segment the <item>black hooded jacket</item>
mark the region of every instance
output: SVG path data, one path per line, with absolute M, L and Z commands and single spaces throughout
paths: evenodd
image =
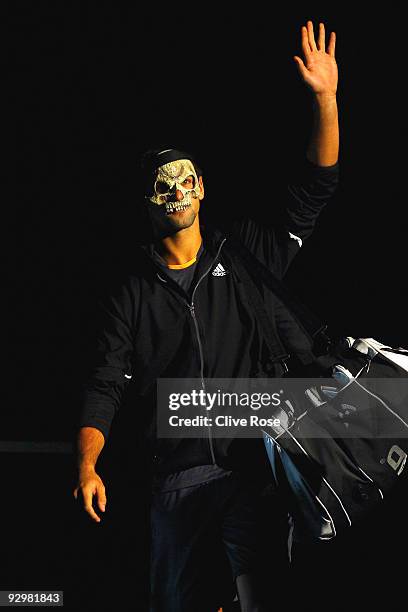
M 199 465 L 215 463 L 228 467 L 238 465 L 243 442 L 249 447 L 249 440 L 193 439 L 155 439 L 156 378 L 249 378 L 257 376 L 279 376 L 285 371 L 280 356 L 272 360 L 262 329 L 254 313 L 248 293 L 251 289 L 242 280 L 229 244 L 229 235 L 218 229 L 201 226 L 204 250 L 198 261 L 190 290 L 187 294 L 174 280 L 164 276 L 153 256 L 153 245 L 142 248 L 137 272 L 129 276 L 118 292 L 100 306 L 103 317 L 92 374 L 86 384 L 79 426 L 96 427 L 108 438 L 112 421 L 122 402 L 126 386 L 132 385 L 144 402 L 151 406 L 151 420 L 148 430 L 152 440 L 154 460 L 159 473 L 170 473 Z M 235 222 L 232 232 L 277 278 L 282 279 L 290 263 L 301 248 L 302 242 L 310 236 L 320 211 L 335 191 L 338 181 L 338 164 L 322 168 L 307 161 L 301 182 L 289 186 L 285 218 L 278 227 L 265 227 L 248 218 Z M 268 287 L 263 287 L 262 292 L 266 310 L 275 322 L 284 350 L 281 357 L 311 352 L 311 339 L 300 327 L 292 314 Z M 220 263 L 225 274 L 217 275 L 212 273 Z

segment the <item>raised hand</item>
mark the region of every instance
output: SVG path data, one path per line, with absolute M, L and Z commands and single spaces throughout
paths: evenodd
M 336 95 L 338 79 L 338 72 L 335 57 L 335 49 L 336 35 L 332 31 L 330 35 L 327 50 L 325 48 L 325 28 L 323 23 L 319 24 L 318 42 L 315 41 L 313 23 L 309 20 L 306 26 L 302 26 L 301 33 L 302 48 L 304 56 L 304 61 L 298 56 L 293 56 L 296 62 L 300 73 L 303 80 L 310 89 L 316 94 L 321 94 Z

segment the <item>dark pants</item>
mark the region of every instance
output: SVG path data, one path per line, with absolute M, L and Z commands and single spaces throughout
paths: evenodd
M 177 490 L 154 493 L 152 498 L 151 519 L 152 534 L 151 565 L 151 610 L 155 612 L 212 612 L 232 601 L 234 594 L 236 577 L 243 575 L 252 576 L 256 573 L 260 543 L 259 530 L 259 516 L 261 484 L 239 473 L 229 473 L 219 478 Z M 255 591 L 252 584 L 249 588 L 251 603 L 245 604 L 247 610 L 258 610 Z

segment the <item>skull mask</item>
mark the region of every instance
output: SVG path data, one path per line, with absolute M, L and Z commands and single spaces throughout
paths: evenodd
M 192 197 L 197 198 L 200 192 L 198 177 L 191 161 L 186 159 L 180 159 L 163 165 L 159 167 L 153 189 L 153 194 L 146 197 L 149 201 L 157 205 L 165 205 L 166 213 L 170 213 L 177 210 L 183 210 L 191 205 L 191 201 Z M 193 176 L 193 188 L 187 189 L 183 187 L 183 183 L 189 176 Z M 178 190 L 183 194 L 183 198 L 180 202 L 176 200 L 176 190 Z

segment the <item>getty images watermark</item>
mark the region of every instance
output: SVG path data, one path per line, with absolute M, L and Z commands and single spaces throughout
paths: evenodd
M 263 408 L 277 408 L 281 403 L 280 392 L 270 394 L 266 392 L 232 392 L 219 389 L 215 392 L 208 392 L 203 389 L 193 389 L 189 392 L 174 392 L 169 394 L 169 410 L 178 411 L 182 408 L 198 408 L 208 412 L 214 410 L 216 414 L 214 417 L 207 414 L 198 414 L 188 417 L 177 414 L 169 415 L 169 426 L 174 427 L 210 427 L 214 426 L 222 428 L 227 427 L 240 428 L 253 427 L 280 426 L 279 418 L 271 416 L 267 418 L 262 417 L 258 414 L 250 414 L 246 417 L 239 414 L 237 409 L 248 408 L 253 411 L 257 411 Z M 226 407 L 234 412 L 223 412 Z
M 405 407 L 408 402 L 408 379 L 352 379 L 347 381 L 331 378 L 305 379 L 272 378 L 220 379 L 177 379 L 163 378 L 157 380 L 157 437 L 162 438 L 238 437 L 255 438 L 266 432 L 276 439 L 283 435 L 319 438 L 343 438 L 408 437 L 408 424 L 405 420 Z

